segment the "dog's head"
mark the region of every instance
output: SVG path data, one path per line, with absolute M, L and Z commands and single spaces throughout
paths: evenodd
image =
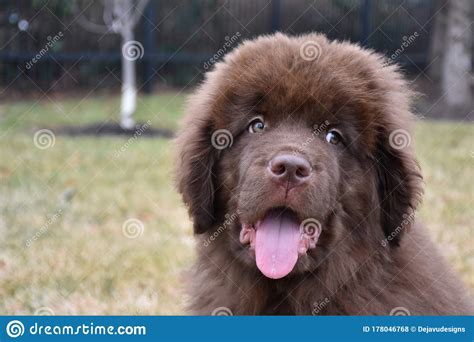
M 321 261 L 342 246 L 347 253 L 357 253 L 358 249 L 393 248 L 399 243 L 407 222 L 419 200 L 421 178 L 410 148 L 410 137 L 407 127 L 410 117 L 409 102 L 410 92 L 394 66 L 385 65 L 382 57 L 351 44 L 328 41 L 324 36 L 314 34 L 294 38 L 278 34 L 244 43 L 216 66 L 190 100 L 182 130 L 178 138 L 178 186 L 194 222 L 195 233 L 211 237 L 245 263 L 257 268 L 268 277 L 276 279 L 287 275 L 317 268 Z

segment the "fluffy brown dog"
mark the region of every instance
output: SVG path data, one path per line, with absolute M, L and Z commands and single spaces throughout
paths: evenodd
M 191 310 L 197 314 L 209 314 L 221 310 L 243 315 L 272 314 L 386 315 L 390 313 L 419 315 L 466 314 L 473 312 L 462 284 L 446 265 L 420 226 L 414 223 L 414 211 L 420 202 L 422 177 L 410 148 L 410 137 L 407 126 L 411 118 L 409 89 L 395 67 L 386 64 L 381 56 L 348 43 L 332 42 L 317 34 L 294 37 L 277 34 L 246 42 L 215 66 L 189 101 L 186 119 L 177 141 L 179 154 L 177 168 L 178 187 L 189 209 L 198 243 L 198 255 L 191 283 Z

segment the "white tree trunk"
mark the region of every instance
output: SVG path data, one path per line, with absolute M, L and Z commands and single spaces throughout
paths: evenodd
M 441 72 L 444 59 L 446 40 L 446 25 L 448 5 L 446 0 L 434 0 L 434 8 L 435 14 L 433 22 L 433 26 L 429 50 L 429 75 L 433 80 L 435 82 L 439 83 L 441 79 Z
M 134 41 L 134 34 L 133 30 L 141 17 L 144 10 L 149 0 L 140 0 L 136 2 L 133 0 L 103 0 L 104 4 L 103 20 L 105 25 L 96 24 L 87 20 L 82 16 L 82 11 L 78 16 L 78 22 L 90 31 L 104 34 L 109 33 L 120 33 L 122 40 L 122 56 L 121 60 L 122 74 L 121 104 L 120 115 L 120 124 L 123 129 L 133 129 L 136 121 L 132 118 L 136 108 L 137 96 L 135 65 L 135 61 L 143 56 L 143 45 Z
M 470 27 L 470 2 L 473 0 L 451 0 L 448 5 L 447 26 L 447 31 L 445 45 L 445 55 L 442 68 L 442 81 L 441 79 L 442 90 L 446 97 L 446 102 L 448 105 L 457 106 L 467 105 L 471 100 L 470 82 L 472 33 Z
M 135 112 L 136 106 L 137 91 L 136 86 L 135 59 L 129 58 L 122 51 L 122 57 L 121 61 L 122 65 L 122 79 L 121 102 L 121 119 L 120 124 L 123 129 L 132 129 L 135 125 L 135 121 L 133 118 L 133 113 Z M 122 30 L 122 46 L 128 42 L 132 41 L 134 37 L 133 28 L 131 27 L 127 27 Z

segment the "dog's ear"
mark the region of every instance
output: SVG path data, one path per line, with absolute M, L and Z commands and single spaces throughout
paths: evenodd
M 212 227 L 215 222 L 215 211 L 214 207 L 215 189 L 215 166 L 217 159 L 218 150 L 212 146 L 211 139 L 213 127 L 211 120 L 206 113 L 202 112 L 195 116 L 189 113 L 188 120 L 184 121 L 182 129 L 177 138 L 178 155 L 177 168 L 176 173 L 178 190 L 182 194 L 184 202 L 187 206 L 194 225 L 194 233 L 199 234 L 203 233 Z
M 414 212 L 421 199 L 422 191 L 422 178 L 418 164 L 415 159 L 410 147 L 411 137 L 408 131 L 401 129 L 388 130 L 387 126 L 380 129 L 375 158 L 375 162 L 378 176 L 378 190 L 381 212 L 381 222 L 385 235 L 387 243 L 398 246 L 402 233 L 408 229 L 414 218 Z

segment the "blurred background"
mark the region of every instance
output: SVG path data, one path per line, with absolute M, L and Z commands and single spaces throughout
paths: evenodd
M 474 129 L 473 22 L 474 4 L 469 0 L 408 0 L 384 1 L 362 0 L 280 0 L 230 1 L 112 0 L 96 1 L 74 0 L 0 0 L 0 299 L 0 314 L 183 314 L 184 288 L 181 274 L 193 262 L 193 244 L 190 220 L 173 186 L 173 136 L 183 112 L 185 98 L 222 57 L 246 39 L 279 31 L 294 35 L 314 31 L 322 32 L 332 39 L 348 40 L 386 55 L 388 63 L 398 63 L 414 89 L 420 92 L 414 109 L 418 118 L 412 140 L 426 180 L 424 203 L 418 214 L 446 257 L 470 288 L 474 290 L 474 229 L 472 169 L 474 161 Z

